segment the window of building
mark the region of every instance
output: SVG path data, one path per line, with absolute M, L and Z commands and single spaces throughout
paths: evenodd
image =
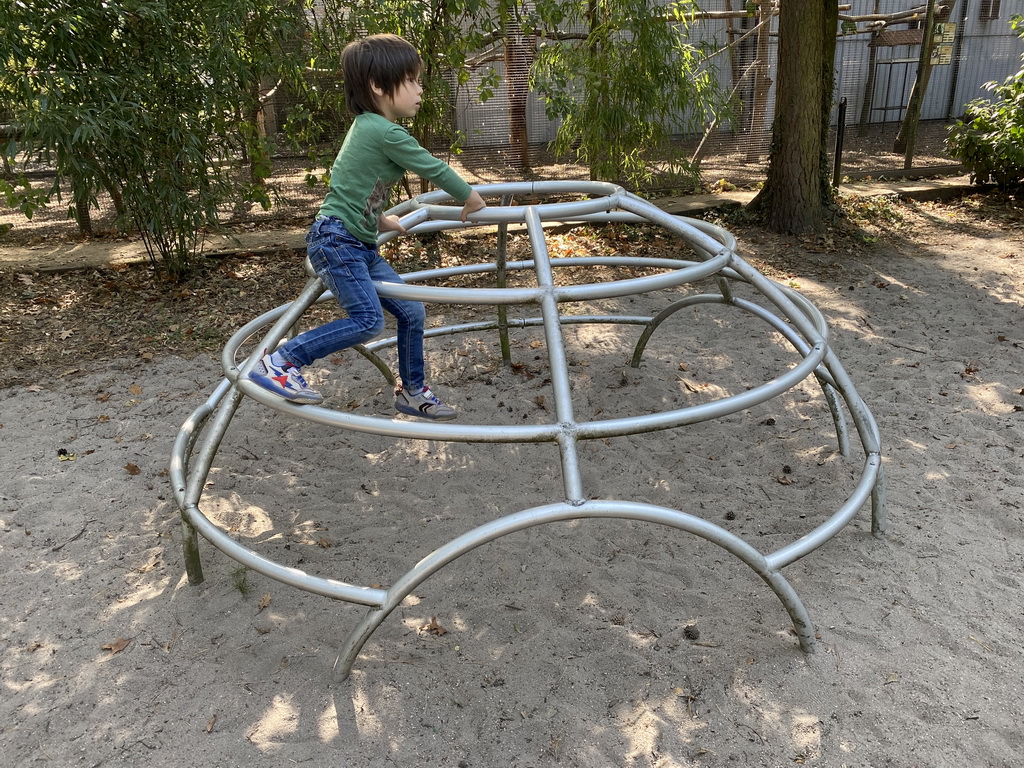
M 1000 14 L 1000 6 L 1001 0 L 981 0 L 979 10 L 978 18 L 983 21 L 999 19 Z

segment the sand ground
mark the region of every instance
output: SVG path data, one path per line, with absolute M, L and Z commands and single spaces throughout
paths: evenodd
M 338 645 L 365 609 L 296 590 L 248 571 L 201 541 L 206 582 L 191 586 L 184 575 L 180 523 L 166 473 L 175 433 L 221 378 L 215 358 L 123 357 L 87 374 L 0 391 L 1 672 L 0 763 L 13 766 L 460 766 L 1014 766 L 1022 754 L 1024 506 L 1024 251 L 1021 230 L 949 221 L 936 208 L 931 226 L 867 254 L 815 253 L 791 256 L 787 280 L 822 310 L 833 331 L 833 347 L 880 424 L 888 483 L 889 525 L 885 539 L 871 536 L 868 508 L 828 544 L 784 570 L 816 622 L 818 653 L 802 654 L 776 596 L 738 560 L 698 538 L 647 523 L 591 520 L 540 526 L 486 544 L 425 581 L 373 635 L 344 683 L 329 681 Z M 549 445 L 494 445 L 401 441 L 296 421 L 246 400 L 217 455 L 203 509 L 246 545 L 287 565 L 358 584 L 390 584 L 429 551 L 488 519 L 564 498 L 557 451 Z M 777 400 L 694 428 L 585 442 L 580 454 L 587 497 L 645 501 L 702 516 L 770 552 L 831 514 L 859 476 L 862 456 L 840 457 L 819 387 L 804 383 Z M 680 314 L 636 370 L 627 365 L 637 330 L 629 326 L 581 326 L 566 333 L 577 413 L 595 419 L 655 411 L 734 391 L 786 365 L 788 353 L 774 333 L 733 313 L 701 308 Z M 473 424 L 536 424 L 552 417 L 539 331 L 513 333 L 514 368 L 502 367 L 495 337 L 484 333 L 441 338 L 428 344 L 433 386 Z M 391 418 L 389 387 L 365 361 L 348 353 L 311 371 L 332 407 Z M 656 294 L 610 301 L 601 309 L 632 314 L 654 313 L 676 295 Z M 741 252 L 755 258 L 764 241 L 754 232 L 741 239 Z

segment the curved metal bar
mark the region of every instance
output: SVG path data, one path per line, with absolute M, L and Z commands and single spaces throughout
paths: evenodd
M 582 423 L 577 425 L 577 433 L 580 439 L 593 439 L 656 431 L 697 423 L 726 416 L 762 403 L 788 390 L 813 373 L 818 366 L 826 351 L 824 344 L 820 342 L 811 349 L 809 355 L 792 368 L 774 379 L 745 391 L 710 402 L 659 413 L 624 418 Z
M 279 412 L 311 422 L 340 427 L 358 432 L 401 438 L 493 443 L 504 442 L 542 442 L 559 440 L 566 427 L 562 425 L 507 425 L 496 431 L 493 426 L 403 421 L 341 413 L 321 405 L 299 405 L 282 399 L 244 378 L 238 378 L 237 385 L 244 394 Z M 818 343 L 801 362 L 775 379 L 745 391 L 715 401 L 663 412 L 608 420 L 580 423 L 574 428 L 577 439 L 597 439 L 662 430 L 717 418 L 760 404 L 782 393 L 812 374 L 824 355 L 825 347 Z
M 336 580 L 313 576 L 299 569 L 283 566 L 252 551 L 234 540 L 205 516 L 195 504 L 187 504 L 182 512 L 189 521 L 207 540 L 221 551 L 244 566 L 290 586 L 327 597 L 368 606 L 380 606 L 386 598 L 386 591 L 377 588 L 357 586 Z
M 561 428 L 557 425 L 515 425 L 503 426 L 500 431 L 489 425 L 461 425 L 450 422 L 443 423 L 420 421 L 415 422 L 342 413 L 321 405 L 301 405 L 286 401 L 248 380 L 238 379 L 237 386 L 246 396 L 280 413 L 309 422 L 338 427 L 356 432 L 398 438 L 462 442 L 503 443 L 544 442 L 556 441 Z
M 862 476 L 854 491 L 836 513 L 823 523 L 796 541 L 765 557 L 766 563 L 771 570 L 781 569 L 812 552 L 834 536 L 847 525 L 856 513 L 862 508 L 874 489 L 881 466 L 881 457 L 874 453 L 867 456 Z
M 836 381 L 836 385 L 846 401 L 852 418 L 866 452 L 881 456 L 881 441 L 880 434 L 876 421 L 865 403 L 860 397 L 847 373 L 833 352 L 829 351 L 827 358 L 828 366 Z M 880 467 L 877 480 L 871 494 L 872 508 L 872 533 L 877 537 L 881 537 L 884 533 L 887 523 L 887 511 L 884 472 Z
M 655 523 L 693 534 L 729 552 L 748 566 L 772 588 L 791 617 L 802 650 L 812 654 L 816 646 L 812 622 L 802 602 L 777 569 L 772 568 L 761 553 L 738 536 L 702 518 L 683 512 L 644 503 L 607 500 L 589 500 L 581 504 L 558 503 L 521 511 L 487 523 L 471 530 L 430 553 L 391 586 L 383 603 L 366 615 L 345 640 L 334 667 L 334 675 L 336 682 L 347 678 L 358 653 L 372 634 L 395 608 L 426 579 L 454 560 L 484 544 L 509 534 L 542 524 L 588 518 L 614 518 Z
M 367 605 L 380 605 L 385 597 L 384 590 L 356 586 L 334 580 L 311 576 L 300 570 L 283 566 L 257 554 L 234 540 L 202 513 L 198 506 L 198 501 L 217 449 L 242 398 L 225 378 L 208 400 L 189 417 L 179 431 L 173 448 L 170 469 L 172 489 L 183 520 L 191 530 L 199 533 L 217 548 L 243 565 L 286 584 L 329 597 Z M 205 427 L 209 432 L 195 466 L 190 466 L 189 455 L 193 444 Z M 188 571 L 190 583 L 197 584 L 204 580 L 196 551 L 194 564 L 198 569 L 194 579 L 192 570 Z M 216 417 L 211 424 L 208 418 L 215 413 Z M 186 551 L 186 563 L 192 562 Z
M 835 385 L 843 394 L 866 451 L 870 453 L 881 453 L 881 441 L 880 434 L 876 421 L 867 406 L 857 392 L 850 378 L 834 353 L 830 350 L 826 357 L 827 368 L 831 373 L 835 381 Z
M 699 263 L 678 261 L 675 265 L 667 264 L 668 260 L 584 257 L 570 259 L 552 260 L 552 266 L 607 265 L 620 265 L 633 267 L 650 266 L 668 267 L 672 270 L 664 273 L 603 283 L 583 284 L 557 287 L 556 298 L 559 302 L 580 301 L 628 296 L 678 286 L 717 274 L 730 262 L 731 253 L 723 250 L 712 259 Z M 421 272 L 403 276 L 405 283 L 377 283 L 378 293 L 385 297 L 443 304 L 468 304 L 479 305 L 522 304 L 538 302 L 545 291 L 538 288 L 454 288 L 414 284 L 419 279 L 446 277 L 452 275 L 494 271 L 493 264 L 486 267 L 458 267 L 429 273 Z M 535 268 L 534 262 L 508 262 L 507 269 Z
M 671 304 L 653 317 L 651 321 L 643 332 L 635 345 L 630 365 L 634 368 L 638 368 L 648 341 L 665 320 L 678 312 L 690 306 L 713 303 L 719 304 L 723 303 L 723 297 L 716 295 L 709 295 L 705 294 L 686 297 Z
M 596 213 L 562 216 L 558 221 L 565 224 L 582 223 L 602 224 L 613 223 L 656 223 L 664 225 L 680 236 L 709 259 L 723 247 L 733 252 L 737 249 L 735 237 L 726 230 L 709 222 L 677 214 L 667 214 L 652 204 L 628 192 L 621 199 L 634 200 L 634 207 L 641 206 L 645 212 L 652 211 L 657 213 L 657 222 L 648 216 L 622 210 L 609 210 Z M 494 208 L 485 208 L 466 223 L 456 219 L 435 220 L 423 217 L 414 225 L 405 226 L 410 234 L 430 233 L 455 229 L 466 229 L 497 223 L 485 219 Z M 416 204 L 414 200 L 425 200 L 429 198 L 439 200 L 452 199 L 444 193 L 432 192 L 413 200 L 409 200 L 389 210 L 388 214 L 399 214 L 409 211 Z M 395 233 L 388 233 L 387 240 L 393 239 Z M 693 238 L 701 238 L 700 243 L 694 242 Z M 419 212 L 426 212 L 426 208 L 419 208 Z M 479 191 L 486 185 L 476 187 Z
M 390 215 L 398 215 L 403 228 L 410 232 L 419 231 L 423 224 L 429 220 L 429 212 L 425 210 L 414 210 L 410 212 L 406 209 L 399 211 L 397 207 L 386 212 Z M 378 246 L 397 238 L 400 236 L 400 232 L 393 230 L 388 230 L 390 231 L 379 233 L 377 241 Z M 310 265 L 310 273 L 312 269 Z
M 562 326 L 573 325 L 600 324 L 646 325 L 652 319 L 648 316 L 588 315 L 561 315 L 558 320 Z M 500 320 L 490 321 L 486 320 L 463 324 L 437 327 L 425 330 L 424 338 L 433 338 L 485 330 L 500 329 Z M 544 317 L 530 317 L 528 318 L 511 318 L 507 320 L 507 328 L 527 328 L 544 326 Z M 374 350 L 397 345 L 397 337 L 392 336 L 375 340 L 368 345 Z
M 485 223 L 512 222 L 525 222 L 528 208 L 533 207 L 541 220 L 559 220 L 576 215 L 585 215 L 614 209 L 625 192 L 620 186 L 604 182 L 589 182 L 585 191 L 580 185 L 572 189 L 573 182 L 514 182 L 498 184 L 479 185 L 474 188 L 483 196 L 499 196 L 497 197 L 566 194 L 592 194 L 592 198 L 566 203 L 546 203 L 529 206 L 506 206 L 485 208 L 469 216 L 469 225 Z M 415 197 L 396 206 L 388 212 L 394 215 L 402 215 L 409 211 L 425 211 L 432 220 L 457 222 L 463 226 L 467 224 L 461 221 L 462 206 L 442 205 L 443 202 L 454 202 L 452 197 L 442 190 L 436 190 Z
M 737 297 L 729 300 L 718 294 L 700 294 L 686 297 L 675 302 L 667 307 L 651 320 L 648 328 L 637 342 L 631 362 L 632 367 L 637 367 L 647 342 L 652 334 L 662 322 L 675 313 L 690 306 L 706 304 L 715 304 L 740 308 L 766 322 L 787 339 L 802 356 L 809 356 L 813 347 L 802 338 L 785 322 L 759 305 Z
M 731 241 L 731 245 L 727 246 L 712 233 L 724 232 L 718 228 L 712 229 L 695 225 L 695 220 L 683 219 L 668 213 L 648 202 L 636 197 L 624 196 L 621 200 L 621 207 L 629 212 L 636 213 L 652 223 L 657 224 L 683 237 L 687 242 L 707 255 L 714 254 L 724 250 L 731 253 L 735 252 L 735 239 L 730 236 L 726 239 Z
M 486 208 L 469 216 L 472 223 L 525 222 L 529 211 L 534 209 L 542 220 L 559 220 L 576 215 L 584 215 L 598 213 L 614 209 L 619 201 L 615 195 L 605 197 L 595 197 L 588 200 L 565 203 L 555 203 L 532 206 L 506 206 L 489 210 Z M 414 201 L 428 212 L 430 218 L 437 221 L 454 220 L 461 220 L 461 206 L 448 206 L 425 203 L 419 197 Z
M 212 419 L 202 426 L 206 431 L 206 438 L 202 443 L 194 461 L 190 462 L 183 493 L 183 506 L 197 504 L 200 498 L 211 468 L 214 457 L 242 398 L 241 394 L 236 387 L 230 387 L 212 415 Z
M 658 268 L 675 271 L 694 266 L 694 271 L 683 273 L 692 281 L 708 276 L 702 263 L 678 259 L 650 257 L 628 257 L 627 256 L 585 256 L 552 258 L 549 262 L 553 268 L 608 266 L 617 266 L 633 268 L 643 267 Z M 437 280 L 450 277 L 474 274 L 495 273 L 497 269 L 496 262 L 485 262 L 445 268 L 425 270 L 403 274 L 402 279 L 408 284 L 430 279 Z M 535 260 L 506 261 L 506 269 L 514 271 L 535 270 Z M 611 283 L 595 283 L 591 285 L 608 285 Z M 477 289 L 467 288 L 459 290 L 472 291 Z M 387 285 L 393 286 L 398 284 L 391 283 Z
M 781 334 L 803 355 L 809 354 L 810 346 L 788 325 L 775 315 L 756 304 L 723 292 L 722 295 L 707 294 L 690 296 L 675 302 L 654 317 L 644 330 L 635 347 L 631 362 L 631 367 L 638 368 L 647 343 L 655 331 L 666 319 L 684 308 L 698 304 L 723 304 L 741 308 L 765 321 Z M 824 366 L 820 366 L 814 373 L 821 387 L 835 425 L 841 455 L 848 456 L 850 452 L 850 445 L 848 429 L 834 387 L 834 379 Z M 804 314 L 821 316 L 816 309 L 811 307 Z M 821 325 L 825 321 L 821 318 Z
M 840 402 L 840 398 L 836 390 L 829 380 L 824 377 L 819 369 L 815 374 L 821 388 L 831 415 L 836 432 L 838 445 L 840 453 L 843 457 L 848 457 L 851 452 L 851 445 L 849 432 Z
M 828 329 L 823 317 L 812 305 L 793 291 L 765 277 L 746 262 L 735 255 L 730 264 L 731 268 L 747 282 L 753 286 L 770 302 L 776 306 L 807 340 L 819 340 L 827 346 L 828 336 Z
M 169 469 L 172 491 L 179 510 L 184 508 L 190 455 L 205 423 L 230 388 L 230 382 L 224 378 L 218 385 L 208 399 L 191 414 L 179 429 L 173 445 Z M 190 583 L 197 584 L 204 582 L 196 530 L 182 514 L 183 536 L 183 555 L 186 567 L 186 572 Z
M 431 192 L 400 204 L 391 210 L 410 232 L 480 225 L 521 221 L 528 232 L 533 259 L 516 262 L 473 265 L 405 274 L 403 284 L 377 284 L 381 295 L 439 303 L 537 306 L 541 317 L 450 325 L 428 330 L 427 337 L 507 327 L 543 327 L 555 401 L 554 423 L 530 425 L 473 425 L 409 421 L 342 413 L 323 406 L 288 403 L 254 384 L 244 375 L 265 348 L 275 348 L 312 304 L 332 298 L 306 263 L 311 278 L 295 301 L 261 315 L 231 335 L 220 357 L 225 376 L 209 399 L 189 417 L 179 431 L 172 451 L 171 482 L 184 527 L 186 569 L 193 584 L 202 580 L 197 538 L 199 533 L 230 557 L 272 578 L 307 591 L 368 606 L 368 614 L 349 635 L 336 666 L 336 675 L 346 677 L 358 652 L 372 632 L 417 584 L 453 559 L 499 536 L 543 523 L 588 517 L 619 518 L 653 522 L 693 533 L 727 550 L 753 569 L 771 587 L 789 613 L 804 651 L 814 651 L 814 637 L 808 613 L 780 569 L 808 554 L 840 532 L 870 497 L 873 535 L 882 535 L 886 524 L 885 486 L 878 425 L 829 345 L 829 330 L 822 313 L 801 295 L 767 278 L 738 256 L 735 238 L 727 231 L 703 221 L 671 215 L 616 185 L 601 182 L 519 182 L 476 187 L 483 194 L 504 198 L 570 194 L 595 196 L 583 201 L 486 207 L 464 224 L 446 192 Z M 282 566 L 240 544 L 202 513 L 199 503 L 216 454 L 241 401 L 246 398 L 288 416 L 353 431 L 395 438 L 490 443 L 556 442 L 560 452 L 565 501 L 515 513 L 475 528 L 433 551 L 388 590 L 358 586 Z M 691 514 L 638 502 L 586 500 L 577 448 L 580 440 L 638 434 L 703 422 L 743 410 L 779 395 L 814 375 L 835 420 L 841 452 L 848 454 L 850 439 L 843 414 L 848 412 L 864 450 L 864 465 L 858 484 L 838 510 L 804 536 L 765 556 L 738 536 Z M 561 327 L 577 323 L 639 324 L 646 327 L 633 353 L 637 364 L 653 332 L 673 313 L 698 303 L 725 304 L 755 316 L 779 332 L 800 355 L 794 364 L 773 378 L 740 393 L 670 411 L 577 423 Z M 649 222 L 675 234 L 696 254 L 696 260 L 590 256 L 552 259 L 547 252 L 544 221 Z M 559 315 L 560 303 L 619 297 L 674 287 L 706 278 L 718 280 L 719 294 L 693 295 L 673 304 L 653 317 L 617 315 Z M 538 284 L 529 288 L 453 288 L 418 284 L 455 275 L 500 272 L 506 269 L 534 270 Z M 556 285 L 554 268 L 600 266 L 632 266 L 664 271 L 652 275 L 586 284 Z M 359 349 L 390 381 L 394 376 L 375 350 L 396 343 L 394 338 L 378 340 Z M 731 290 L 734 282 L 746 283 L 770 307 L 739 297 Z M 262 333 L 260 344 L 239 363 L 241 347 Z M 390 240 L 395 233 L 385 233 L 378 242 Z
M 562 195 L 609 197 L 622 196 L 627 194 L 621 186 L 609 182 L 587 181 L 540 180 L 474 185 L 474 189 L 483 197 L 548 197 Z M 400 215 L 408 211 L 420 209 L 425 205 L 439 205 L 445 202 L 454 202 L 453 198 L 442 190 L 434 190 L 404 201 L 389 211 L 392 215 Z M 560 203 L 534 205 L 542 214 L 551 212 L 551 206 L 564 205 Z M 461 214 L 461 206 L 451 206 L 453 214 L 457 219 Z M 588 201 L 583 201 L 579 204 L 584 208 L 589 208 Z M 496 215 L 494 208 L 490 207 L 487 214 Z M 521 207 L 517 207 L 517 211 L 521 212 Z
M 169 470 L 172 492 L 179 507 L 184 505 L 190 463 L 189 458 L 196 442 L 206 422 L 230 388 L 231 382 L 223 378 L 208 399 L 191 414 L 179 429 L 173 445 Z

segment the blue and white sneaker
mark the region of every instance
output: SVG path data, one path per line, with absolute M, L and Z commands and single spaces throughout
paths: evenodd
M 433 420 L 442 421 L 454 420 L 458 414 L 453 408 L 441 401 L 425 386 L 420 393 L 412 395 L 401 389 L 396 390 L 395 396 L 395 407 L 400 413 Z
M 263 388 L 297 404 L 318 404 L 323 402 L 323 397 L 309 386 L 299 371 L 299 367 L 278 357 L 276 353 L 265 354 L 249 373 L 249 378 Z

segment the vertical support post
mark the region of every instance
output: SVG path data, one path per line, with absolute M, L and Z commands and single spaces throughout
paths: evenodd
M 201 584 L 205 579 L 202 568 L 197 531 L 182 515 L 183 549 L 183 557 L 185 564 L 186 572 L 189 583 L 194 586 Z
M 502 221 L 498 224 L 497 237 L 496 276 L 496 285 L 499 289 L 506 287 L 507 275 L 507 244 L 508 238 L 507 233 L 508 225 L 507 221 Z M 499 304 L 497 309 L 498 313 L 498 331 L 503 365 L 507 366 L 511 365 L 510 345 L 508 331 L 508 322 L 507 305 Z M 500 200 L 500 206 L 509 206 L 512 200 L 511 195 L 503 195 Z
M 884 466 L 880 466 L 874 487 L 871 495 L 872 517 L 872 534 L 877 538 L 883 538 L 887 529 L 887 510 L 886 483 Z

